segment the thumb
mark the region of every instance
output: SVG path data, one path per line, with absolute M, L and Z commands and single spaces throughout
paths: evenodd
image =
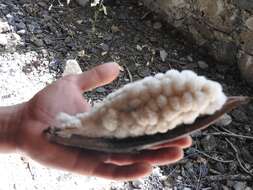
M 95 88 L 101 86 L 105 85 L 111 82 L 117 77 L 119 73 L 120 67 L 117 63 L 111 62 L 94 67 L 93 69 L 86 71 L 81 74 L 76 75 L 77 79 L 76 77 L 77 84 L 80 88 L 83 91 L 87 91 Z

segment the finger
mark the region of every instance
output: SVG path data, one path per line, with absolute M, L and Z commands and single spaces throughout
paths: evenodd
M 93 172 L 94 168 L 97 168 L 100 163 L 104 163 L 108 158 L 108 154 L 100 152 L 84 150 L 73 148 L 68 147 L 49 142 L 44 135 L 40 138 L 36 137 L 35 135 L 31 135 L 30 138 L 35 138 L 30 142 L 37 142 L 32 144 L 20 143 L 19 144 L 20 149 L 25 152 L 33 159 L 41 163 L 42 164 L 50 166 L 59 169 L 77 173 L 85 175 L 88 175 Z
M 158 145 L 150 148 L 150 150 L 154 150 L 162 148 L 171 147 L 178 147 L 184 149 L 190 147 L 192 144 L 192 138 L 190 136 L 186 136 L 186 137 L 181 138 L 174 141 Z
M 123 166 L 119 166 L 112 164 L 108 164 L 104 163 L 100 165 L 93 171 L 92 175 L 109 179 L 114 180 L 132 180 L 149 175 L 152 171 L 152 166 L 148 164 L 144 163 L 137 163 L 129 165 Z
M 118 165 L 126 165 L 135 163 L 140 162 L 144 162 L 148 163 L 152 165 L 159 165 L 170 164 L 175 162 L 179 160 L 183 157 L 183 152 L 181 148 L 178 148 L 175 147 L 171 148 L 166 148 L 155 150 L 147 150 L 143 151 L 138 154 L 114 154 L 110 155 L 110 158 L 105 162 Z
M 118 64 L 113 62 L 111 62 L 109 63 L 103 64 L 96 67 L 92 69 L 81 74 L 77 75 L 77 84 L 80 88 L 83 91 L 87 91 L 103 85 L 107 84 L 111 82 L 118 76 L 119 72 L 119 68 L 120 68 Z

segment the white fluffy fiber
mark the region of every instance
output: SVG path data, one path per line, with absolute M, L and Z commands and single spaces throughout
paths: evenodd
M 190 124 L 194 122 L 197 117 L 201 115 L 212 114 L 223 106 L 227 99 L 223 92 L 220 84 L 216 82 L 209 80 L 202 76 L 197 76 L 194 72 L 186 70 L 181 72 L 174 70 L 170 70 L 164 74 L 160 73 L 152 77 L 147 77 L 142 80 L 125 85 L 124 87 L 111 94 L 100 104 L 94 107 L 90 112 L 82 113 L 72 116 L 65 113 L 60 113 L 57 118 L 60 123 L 61 129 L 58 134 L 62 136 L 69 136 L 75 134 L 92 137 L 112 137 L 121 138 L 155 134 L 156 133 L 164 133 L 173 128 L 181 124 Z

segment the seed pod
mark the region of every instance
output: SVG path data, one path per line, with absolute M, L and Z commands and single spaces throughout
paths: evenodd
M 91 111 L 83 114 L 78 114 L 75 116 L 70 116 L 65 113 L 59 114 L 57 118 L 59 124 L 56 131 L 59 136 L 69 137 L 74 134 L 83 136 L 92 137 L 120 138 L 131 137 L 160 133 L 164 133 L 172 129 L 181 124 L 190 124 L 194 122 L 197 117 L 201 115 L 212 114 L 223 106 L 227 98 L 223 92 L 220 84 L 197 75 L 191 71 L 184 71 L 180 72 L 175 70 L 170 70 L 164 74 L 160 73 L 152 77 L 148 77 L 142 80 L 131 83 L 111 94 L 101 103 L 93 107 Z

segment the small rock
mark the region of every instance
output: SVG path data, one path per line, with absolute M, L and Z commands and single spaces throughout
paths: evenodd
M 142 47 L 141 46 L 137 44 L 136 47 L 136 48 L 138 51 L 142 51 Z
M 250 187 L 246 187 L 245 190 L 252 190 L 252 188 Z
M 9 23 L 13 23 L 14 19 L 14 18 L 11 14 L 7 14 L 6 17 Z
M 0 45 L 2 46 L 6 46 L 8 44 L 8 40 L 6 35 L 4 34 L 0 34 Z
M 77 20 L 76 23 L 78 24 L 82 24 L 83 22 L 83 20 Z
M 239 61 L 238 63 L 240 71 L 242 76 L 248 83 L 252 88 L 253 86 L 253 56 L 252 56 L 248 54 L 244 53 L 239 57 Z
M 16 33 L 12 33 L 11 36 L 11 38 L 14 44 L 16 45 L 21 41 L 21 37 Z
M 222 185 L 222 190 L 229 190 L 229 187 L 228 187 L 224 185 Z
M 192 190 L 192 189 L 188 187 L 184 187 L 183 190 Z
M 157 38 L 152 36 L 148 38 L 151 40 L 149 41 L 153 42 L 157 42 Z
M 0 20 L 0 33 L 6 32 L 10 31 L 10 27 L 8 23 L 9 22 L 1 22 Z
M 234 190 L 244 190 L 246 187 L 246 182 L 236 182 L 233 186 Z
M 59 71 L 63 72 L 63 70 L 61 62 L 59 59 L 53 59 L 49 64 L 49 71 L 51 72 L 55 71 L 53 72 L 61 72 Z M 47 54 L 47 51 L 46 53 L 44 49 L 44 53 Z
M 248 119 L 247 115 L 242 111 L 238 109 L 237 109 L 233 111 L 232 110 L 232 115 L 235 119 L 236 121 L 243 122 L 247 121 Z
M 17 23 L 15 24 L 17 28 L 17 30 L 26 29 L 26 25 L 22 22 Z
M 100 87 L 96 89 L 96 92 L 101 93 L 107 92 L 105 91 L 107 90 L 103 87 Z
M 216 162 L 216 167 L 215 167 L 219 172 L 224 173 L 226 172 L 226 169 L 224 164 L 219 162 Z
M 223 127 L 230 125 L 232 121 L 232 117 L 230 115 L 226 114 L 224 114 L 215 124 L 216 126 Z
M 35 27 L 34 25 L 30 24 L 28 24 L 28 30 L 32 33 L 34 33 Z
M 249 153 L 251 152 L 245 147 L 242 147 L 241 152 L 241 154 L 244 160 L 251 164 L 253 164 L 253 153 Z
M 48 4 L 47 3 L 42 1 L 38 1 L 38 3 L 37 1 L 38 5 L 44 8 L 47 8 L 48 6 Z
M 68 44 L 69 43 L 73 43 L 73 41 L 72 37 L 69 36 L 65 38 L 64 42 Z
M 207 63 L 203 61 L 198 61 L 198 64 L 199 68 L 203 69 L 203 70 L 208 68 L 209 67 Z
M 193 60 L 192 56 L 188 55 L 187 58 L 188 61 L 193 62 Z
M 203 147 L 205 151 L 211 151 L 216 147 L 217 143 L 217 142 L 214 136 L 209 135 L 205 136 L 201 141 L 201 144 Z
M 114 33 L 121 31 L 120 30 L 118 26 L 114 25 L 111 26 L 111 31 Z
M 66 63 L 64 71 L 62 75 L 64 76 L 72 74 L 78 74 L 82 73 L 82 71 L 77 61 L 75 60 L 67 60 Z
M 141 180 L 138 180 L 132 181 L 132 184 L 134 188 L 136 188 L 141 189 L 144 183 L 144 181 L 140 179 Z
M 21 34 L 21 35 L 26 33 L 26 30 L 24 29 L 20 29 L 22 30 L 18 30 L 17 33 L 17 34 Z
M 110 33 L 107 34 L 106 33 L 103 39 L 106 41 L 111 41 L 113 39 L 113 35 Z
M 161 22 L 156 22 L 153 24 L 153 28 L 157 30 L 161 29 L 162 26 Z
M 107 52 L 108 50 L 109 52 L 109 46 L 107 44 L 103 43 L 101 43 L 100 46 L 102 50 Z
M 166 178 L 167 179 L 163 180 L 163 184 L 165 187 L 166 188 L 171 188 L 172 190 L 173 185 L 172 184 L 174 183 L 174 179 L 170 176 L 166 176 Z
M 155 167 L 154 169 L 153 167 L 152 176 L 161 178 L 163 176 L 162 171 L 159 167 Z
M 235 181 L 229 180 L 226 181 L 226 186 L 228 186 L 231 190 L 232 188 L 235 183 Z
M 160 57 L 163 63 L 164 61 L 165 63 L 166 57 L 167 59 L 168 54 L 165 50 L 160 50 Z
M 86 0 L 76 0 L 76 1 L 80 6 L 85 7 L 85 5 L 90 1 Z
M 39 47 L 43 46 L 44 45 L 43 40 L 35 37 L 32 37 L 31 40 L 32 43 L 33 41 L 33 44 Z
M 253 31 L 253 16 L 249 18 L 248 18 L 245 23 L 248 28 Z
M 48 37 L 47 36 L 44 40 L 44 41 L 46 45 L 50 45 L 53 44 L 53 40 Z

